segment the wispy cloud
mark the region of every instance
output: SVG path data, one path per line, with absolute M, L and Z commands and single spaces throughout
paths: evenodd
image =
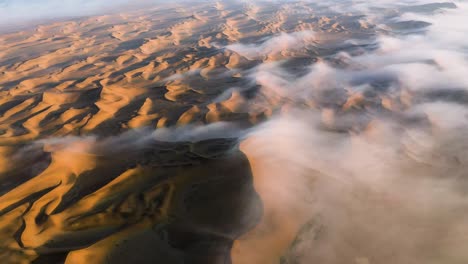
M 279 35 L 269 38 L 263 42 L 259 44 L 234 44 L 227 46 L 227 49 L 231 50 L 241 55 L 250 59 L 260 58 L 265 56 L 272 55 L 276 55 L 283 52 L 290 51 L 299 50 L 314 44 L 315 34 L 313 31 L 299 31 L 301 32 L 285 33 L 280 33 Z

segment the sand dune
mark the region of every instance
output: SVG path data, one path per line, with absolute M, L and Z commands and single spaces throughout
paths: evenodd
M 467 47 L 450 41 L 466 31 L 461 25 L 444 41 L 438 37 L 437 19 L 427 22 L 419 20 L 445 15 L 445 10 L 457 10 L 458 5 L 447 3 L 398 6 L 385 3 L 374 8 L 361 3 L 331 5 L 309 1 L 199 1 L 189 4 L 176 2 L 123 11 L 119 13 L 60 19 L 0 35 L 0 258 L 8 263 L 191 263 L 210 264 L 331 263 L 386 263 L 400 250 L 397 261 L 403 263 L 418 253 L 416 260 L 434 259 L 434 263 L 465 263 L 468 258 L 461 245 L 466 244 L 466 213 L 460 211 L 466 203 L 464 196 L 454 191 L 451 184 L 466 186 L 462 176 L 466 161 L 463 151 L 464 137 L 454 132 L 465 129 L 463 117 L 467 101 L 465 71 L 468 67 L 461 56 Z M 460 175 L 442 183 L 451 194 L 445 202 L 445 192 L 431 186 L 445 174 Z M 390 190 L 361 175 L 384 176 Z M 402 244 L 392 232 L 406 232 L 413 237 Z M 415 177 L 409 179 L 393 178 L 394 174 Z M 451 154 L 445 145 L 457 145 Z M 414 192 L 406 186 L 422 186 Z
M 121 131 L 134 126 L 140 121 L 132 121 L 132 125 L 125 125 L 135 118 L 135 107 L 125 107 L 132 103 L 139 104 L 147 99 L 155 100 L 154 108 L 164 100 L 163 106 L 175 101 L 174 107 L 180 107 L 179 114 L 185 113 L 189 105 L 202 109 L 231 85 L 227 83 L 209 82 L 224 67 L 234 71 L 249 69 L 259 63 L 242 52 L 220 52 L 215 45 L 241 43 L 246 39 L 264 37 L 279 31 L 271 30 L 258 32 L 258 27 L 285 25 L 281 30 L 288 30 L 287 20 L 283 21 L 279 18 L 294 14 L 296 9 L 311 7 L 296 6 L 285 8 L 270 14 L 272 21 L 256 18 L 269 15 L 267 7 L 255 4 L 242 6 L 239 13 L 239 5 L 234 3 L 217 4 L 215 9 L 208 3 L 182 9 L 176 7 L 164 11 L 157 8 L 146 11 L 134 11 L 130 13 L 87 18 L 76 21 L 67 21 L 38 26 L 35 30 L 10 33 L 2 37 L 2 56 L 0 62 L 3 74 L 0 84 L 9 102 L 16 101 L 41 100 L 43 107 L 36 107 L 36 111 L 43 111 L 46 105 L 55 106 L 35 119 L 44 118 L 58 112 L 63 113 L 69 108 L 83 109 L 91 119 L 84 126 L 82 122 L 66 123 L 68 131 L 84 131 L 101 134 L 99 126 L 119 114 L 119 125 L 114 132 Z M 297 41 L 292 39 L 284 45 L 295 46 L 293 51 L 284 51 L 286 47 L 277 45 L 282 39 L 272 40 L 264 45 L 265 60 L 280 60 L 286 57 L 303 56 L 310 52 L 297 45 L 302 41 L 308 41 L 301 36 Z M 185 84 L 177 85 L 165 80 L 170 76 L 183 75 L 193 70 L 199 70 L 200 83 L 192 82 L 185 88 Z M 22 118 L 15 114 L 21 106 L 2 104 L 3 125 L 6 129 Z M 137 113 L 143 124 L 154 124 L 161 118 L 175 120 L 166 124 L 174 124 L 180 117 L 165 116 L 163 107 L 158 115 L 144 117 L 143 112 Z M 333 26 L 301 20 L 301 26 L 313 30 L 327 30 Z M 221 118 L 205 118 L 201 115 L 194 115 L 190 121 L 185 114 L 184 123 L 198 123 Z M 52 122 L 59 119 L 47 118 L 40 123 L 60 129 L 61 124 Z M 30 131 L 29 139 L 42 137 L 41 131 Z M 281 56 L 274 56 L 270 52 L 273 46 L 281 51 Z M 102 89 L 98 98 L 89 90 L 94 88 Z M 14 133 L 8 132 L 8 142 L 14 142 Z M 143 89 L 140 96 L 133 93 L 133 89 Z M 68 92 L 54 92 L 54 88 L 60 91 L 71 90 Z
M 226 140 L 227 145 L 218 140 L 196 143 L 165 143 L 149 140 L 141 147 L 128 146 L 116 151 L 111 145 L 101 145 L 92 139 L 75 139 L 71 138 L 62 142 L 45 142 L 41 145 L 33 146 L 40 153 L 52 153 L 49 161 L 37 159 L 36 164 L 47 162 L 47 167 L 35 177 L 4 194 L 0 200 L 0 210 L 3 219 L 9 219 L 7 226 L 3 228 L 2 235 L 15 231 L 15 222 L 18 216 L 24 220 L 24 228 L 20 231 L 18 240 L 25 253 L 25 262 L 38 254 L 46 259 L 62 252 L 75 251 L 67 257 L 66 263 L 82 263 L 96 257 L 104 259 L 110 258 L 123 263 L 133 257 L 129 255 L 121 255 L 121 248 L 134 247 L 133 243 L 140 242 L 141 232 L 162 230 L 168 228 L 171 240 L 187 243 L 191 243 L 189 237 L 208 236 L 211 243 L 225 243 L 225 249 L 239 233 L 231 228 L 234 219 L 244 214 L 245 207 L 240 207 L 244 200 L 255 197 L 249 178 L 248 166 L 243 165 L 247 162 L 240 152 L 226 154 L 220 153 L 215 157 L 204 149 L 217 148 L 221 150 L 232 143 Z M 146 262 L 153 257 L 183 260 L 196 252 L 177 250 L 166 244 L 167 251 L 149 253 L 154 249 L 147 248 L 149 255 L 142 256 Z M 14 241 L 7 242 L 2 249 L 2 254 L 14 261 L 14 249 L 19 250 Z M 208 259 L 223 258 L 226 252 L 207 251 L 206 255 L 197 253 L 193 258 Z M 230 184 L 230 194 L 218 193 L 212 189 L 221 184 Z M 214 218 L 199 211 L 226 211 L 222 219 Z M 210 190 L 210 197 L 219 197 L 211 201 L 213 208 L 206 207 L 206 197 L 195 198 Z M 206 172 L 213 170 L 221 170 L 223 176 L 206 177 Z M 156 243 L 165 244 L 164 238 L 154 238 Z M 224 203 L 233 204 L 232 209 L 224 208 Z M 161 157 L 159 153 L 173 153 Z M 201 193 L 199 188 L 209 188 Z M 35 250 L 30 252 L 31 256 L 27 256 L 27 250 Z M 203 231 L 205 225 L 210 230 Z M 200 185 L 196 190 L 191 187 Z M 160 230 L 153 229 L 159 226 Z
M 161 128 L 171 126 L 199 125 L 228 121 L 248 126 L 262 121 L 273 113 L 271 104 L 250 104 L 247 93 L 232 88 L 239 86 L 255 86 L 243 71 L 251 70 L 262 62 L 234 49 L 219 50 L 219 45 L 228 45 L 266 37 L 283 30 L 288 19 L 284 10 L 273 13 L 271 19 L 264 19 L 268 12 L 260 6 L 218 2 L 214 8 L 211 4 L 198 4 L 190 7 L 148 10 L 59 22 L 1 36 L 2 49 L 0 65 L 2 71 L 0 108 L 2 156 L 16 159 L 15 164 L 1 162 L 2 195 L 0 199 L 1 226 L 3 240 L 0 255 L 11 262 L 52 261 L 71 263 L 106 262 L 115 263 L 144 263 L 156 259 L 169 263 L 217 263 L 229 256 L 233 241 L 257 222 L 260 203 L 251 203 L 257 197 L 252 188 L 250 166 L 238 150 L 216 157 L 210 157 L 223 142 L 185 143 L 146 143 L 143 148 L 129 145 L 120 150 L 107 145 L 103 148 L 92 138 L 65 138 L 56 142 L 30 143 L 50 137 L 79 136 L 115 136 L 127 130 L 145 127 Z M 262 56 L 266 62 L 304 55 L 304 42 L 310 36 L 284 35 L 263 45 Z M 304 29 L 313 30 L 312 23 L 303 22 Z M 278 49 L 279 56 L 271 56 L 272 49 Z M 35 150 L 31 155 L 21 154 L 29 149 Z M 219 187 L 228 184 L 228 194 Z M 28 164 L 28 169 L 19 169 L 20 164 Z M 131 254 L 136 250 L 142 253 L 137 256 Z M 209 172 L 220 171 L 219 176 Z

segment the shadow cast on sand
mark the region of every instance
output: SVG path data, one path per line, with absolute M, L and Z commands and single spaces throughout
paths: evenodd
M 29 147 L 35 150 L 16 155 L 15 164 L 1 176 L 3 189 L 5 178 L 10 180 L 17 168 L 44 165 L 37 175 L 24 177 L 21 184 L 9 190 L 3 190 L 0 199 L 0 235 L 5 238 L 0 244 L 0 257 L 10 263 L 133 263 L 198 263 L 208 264 L 231 263 L 230 254 L 234 240 L 254 227 L 262 215 L 262 203 L 254 189 L 251 168 L 246 156 L 238 149 L 237 140 L 225 139 L 213 139 L 195 143 L 187 142 L 163 142 L 151 140 L 142 146 L 127 144 L 121 147 L 92 143 L 90 148 L 85 141 L 66 143 L 66 147 L 49 146 L 45 143 Z M 40 151 L 45 159 L 27 157 L 29 152 L 41 158 Z

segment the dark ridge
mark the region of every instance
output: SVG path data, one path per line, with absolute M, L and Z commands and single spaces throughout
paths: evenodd
M 400 11 L 404 12 L 423 13 L 430 13 L 443 9 L 456 9 L 457 5 L 451 2 L 442 2 L 440 3 L 432 3 L 420 5 L 406 6 L 400 8 Z
M 417 97 L 421 103 L 431 102 L 438 101 L 449 102 L 466 105 L 468 104 L 468 92 L 466 89 L 456 88 L 454 89 L 439 89 L 426 92 L 424 92 Z
M 41 255 L 33 261 L 32 260 L 31 264 L 61 264 L 65 263 L 66 258 L 68 254 L 68 252 L 61 252 L 59 253 L 53 254 Z
M 389 25 L 393 30 L 400 31 L 409 31 L 420 30 L 428 27 L 433 24 L 427 22 L 421 21 L 409 20 L 411 21 L 402 21 L 389 24 Z

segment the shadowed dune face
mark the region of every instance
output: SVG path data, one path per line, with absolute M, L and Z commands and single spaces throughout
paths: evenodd
M 12 263 L 155 263 L 272 264 L 344 263 L 464 264 L 468 261 L 467 166 L 468 90 L 466 1 L 436 3 L 424 0 L 378 1 L 343 0 L 337 1 L 200 1 L 151 4 L 141 0 L 147 7 L 89 11 L 89 6 L 36 25 L 0 33 L 0 258 Z
M 30 161 L 29 166 L 38 166 L 45 169 L 22 184 L 0 197 L 0 213 L 2 217 L 2 258 L 14 263 L 31 260 L 35 263 L 99 263 L 149 263 L 157 259 L 166 263 L 224 263 L 229 257 L 230 249 L 234 240 L 254 226 L 261 214 L 261 204 L 253 188 L 250 167 L 246 158 L 235 146 L 237 141 L 230 139 L 207 140 L 194 143 L 184 142 L 164 142 L 149 139 L 138 147 L 125 141 L 138 139 L 129 137 L 113 139 L 98 143 L 91 139 L 81 139 L 49 140 L 26 148 L 37 153 L 35 161 Z M 24 166 L 29 156 L 24 155 L 14 160 Z M 14 176 L 6 171 L 5 176 Z

